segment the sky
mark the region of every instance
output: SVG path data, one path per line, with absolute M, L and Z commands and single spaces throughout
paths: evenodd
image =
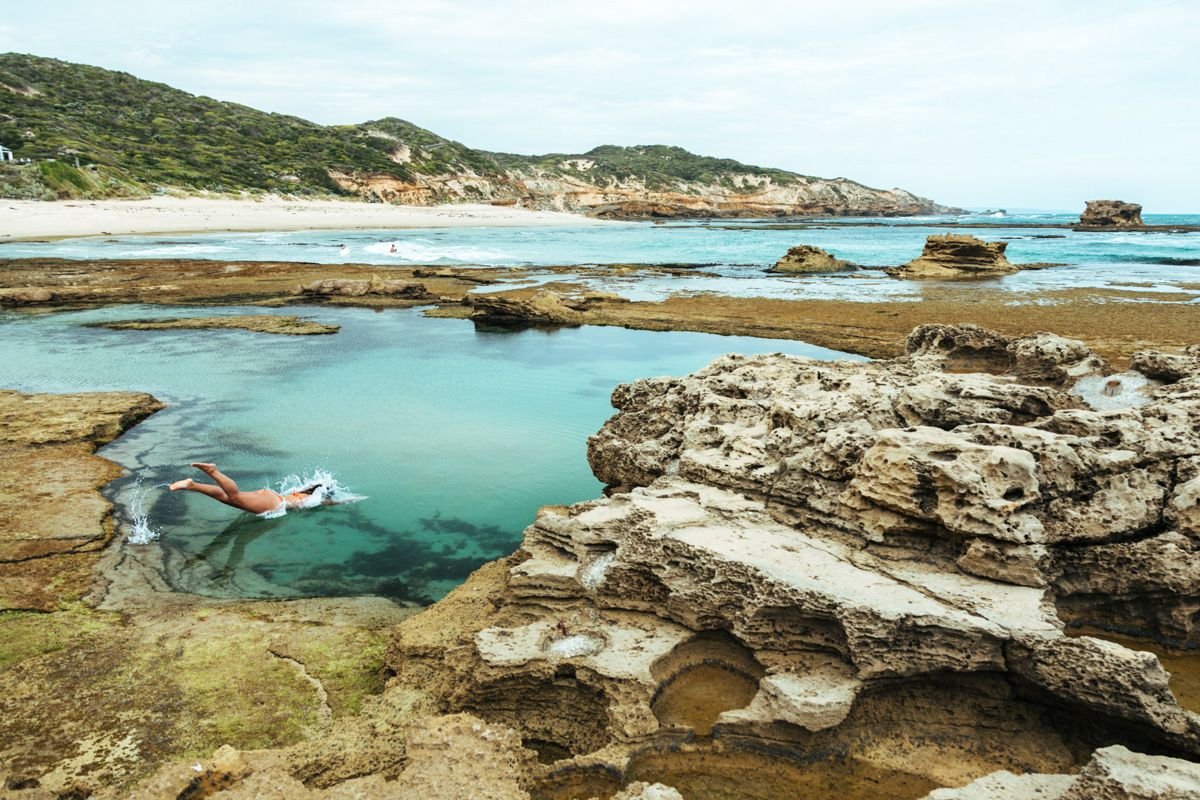
M 1148 213 L 1200 212 L 1200 2 L 1156 0 L 840 0 L 784 2 L 684 0 L 545 0 L 369 2 L 365 0 L 210 0 L 206 2 L 69 0 L 41 4 L 0 0 L 0 52 L 25 52 L 120 70 L 191 92 L 333 125 L 397 116 L 476 148 L 522 153 L 581 152 L 600 144 L 676 144 L 698 153 L 828 177 L 849 177 L 872 186 L 905 188 L 944 203 L 969 207 L 1043 208 L 1079 211 L 1086 199 L 1115 198 L 1142 203 Z

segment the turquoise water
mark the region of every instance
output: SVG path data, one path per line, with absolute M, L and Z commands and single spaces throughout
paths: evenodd
M 140 479 L 150 524 L 162 531 L 160 542 L 144 546 L 164 548 L 169 579 L 178 589 L 216 596 L 280 596 L 382 593 L 416 602 L 439 598 L 483 561 L 511 553 L 538 506 L 594 498 L 601 488 L 586 464 L 585 441 L 612 412 L 608 399 L 614 385 L 639 377 L 689 373 L 724 352 L 785 352 L 827 359 L 841 354 L 795 342 L 593 327 L 552 331 L 482 332 L 466 321 L 422 318 L 418 312 L 320 308 L 302 310 L 303 315 L 343 326 L 333 336 L 287 337 L 236 331 L 118 331 L 81 327 L 87 322 L 194 314 L 198 309 L 126 307 L 41 316 L 0 315 L 0 386 L 30 391 L 145 390 L 170 405 L 102 451 L 133 473 L 111 487 L 116 498 L 127 506 Z M 245 489 L 272 485 L 290 473 L 323 468 L 368 500 L 265 520 L 241 513 L 199 495 L 146 488 L 189 475 L 202 479 L 187 463 L 213 460 Z M 243 309 L 203 309 L 200 313 L 243 314 Z
M 538 266 L 581 265 L 572 278 L 637 299 L 659 299 L 678 292 L 715 292 L 732 295 L 766 297 L 919 300 L 922 284 L 894 280 L 874 270 L 847 276 L 776 277 L 764 273 L 791 246 L 804 243 L 824 247 L 840 257 L 868 266 L 900 265 L 919 254 L 928 235 L 960 230 L 991 240 L 1009 241 L 1008 254 L 1014 263 L 1051 262 L 1066 265 L 1052 269 L 1020 272 L 988 283 L 1018 293 L 1082 287 L 1125 287 L 1132 284 L 1161 292 L 1164 301 L 1191 301 L 1200 278 L 1200 233 L 1077 232 L 1051 228 L 969 228 L 970 222 L 1048 224 L 1077 222 L 1075 214 L 1024 214 L 999 218 L 987 216 L 961 218 L 959 229 L 911 225 L 915 223 L 957 221 L 953 218 L 850 220 L 840 224 L 781 229 L 775 220 L 665 223 L 618 223 L 581 227 L 430 229 L 338 232 L 320 231 L 130 237 L 98 237 L 40 243 L 10 243 L 0 246 L 0 257 L 59 256 L 69 258 L 201 258 L 223 260 L 275 260 L 323 263 L 357 262 L 384 265 L 437 264 L 519 266 L 534 267 L 530 279 L 541 282 L 557 277 L 535 272 Z M 587 265 L 615 263 L 684 263 L 705 265 L 702 275 L 669 277 L 635 274 L 613 281 L 590 274 Z M 1146 216 L 1148 223 L 1200 224 L 1200 215 Z

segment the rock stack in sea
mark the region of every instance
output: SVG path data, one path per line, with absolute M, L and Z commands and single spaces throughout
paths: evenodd
M 1140 352 L 1130 372 L 1117 374 L 1080 342 L 1044 333 L 1015 340 L 972 326 L 924 326 L 911 333 L 904 358 L 864 363 L 818 361 L 781 355 L 724 356 L 689 377 L 640 380 L 615 389 L 616 413 L 589 442 L 589 463 L 608 488 L 604 498 L 541 509 L 515 556 L 484 566 L 450 596 L 398 626 L 389 655 L 390 687 L 365 713 L 284 752 L 244 752 L 229 785 L 289 787 L 304 797 L 452 797 L 462 792 L 498 797 L 652 796 L 642 782 L 689 789 L 736 784 L 744 797 L 813 795 L 917 798 L 938 787 L 965 787 L 936 797 L 1113 796 L 1195 796 L 1200 790 L 1200 715 L 1154 654 L 1117 642 L 1114 634 L 1181 648 L 1200 646 L 1200 347 L 1181 353 Z M 188 762 L 160 772 L 158 786 L 194 780 Z M 1173 795 L 1136 794 L 1159 784 Z
M 798 245 L 790 248 L 784 256 L 768 271 L 772 273 L 793 274 L 814 274 L 844 272 L 857 270 L 859 266 L 838 258 L 822 248 L 810 245 Z
M 941 278 L 986 277 L 1011 273 L 1021 269 L 1006 259 L 1005 252 L 1008 242 L 986 242 L 967 234 L 928 235 L 922 255 L 898 268 L 888 269 L 889 274 L 903 278 Z
M 1117 200 L 1094 200 L 1086 202 L 1085 211 L 1080 215 L 1079 228 L 1107 228 L 1140 227 L 1144 225 L 1141 215 L 1142 206 L 1138 204 L 1125 202 Z

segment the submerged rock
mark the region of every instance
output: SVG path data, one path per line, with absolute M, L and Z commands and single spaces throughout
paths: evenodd
M 928 236 L 922 255 L 898 268 L 889 270 L 890 274 L 904 278 L 945 278 L 984 277 L 1015 272 L 1021 269 L 1007 260 L 1005 253 L 1007 241 L 987 242 L 970 235 L 946 234 Z
M 813 274 L 852 271 L 859 269 L 857 265 L 837 258 L 822 248 L 809 245 L 798 245 L 790 248 L 784 256 L 768 271 L 774 273 L 797 274 Z
M 260 314 L 214 317 L 199 317 L 141 320 L 95 323 L 91 326 L 117 330 L 168 330 L 239 329 L 254 332 L 284 335 L 323 335 L 337 333 L 340 329 L 339 325 L 321 323 L 291 315 L 277 315 Z
M 1144 225 L 1141 215 L 1142 206 L 1134 203 L 1128 203 L 1117 200 L 1094 200 L 1086 202 L 1086 207 L 1080 217 L 1079 226 L 1085 228 L 1139 227 Z

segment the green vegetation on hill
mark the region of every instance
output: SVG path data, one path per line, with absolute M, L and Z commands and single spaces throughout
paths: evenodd
M 526 194 L 521 180 L 534 174 L 564 177 L 602 187 L 635 180 L 651 190 L 672 189 L 702 194 L 704 186 L 734 187 L 748 173 L 784 186 L 811 179 L 788 171 L 745 165 L 733 160 L 700 156 L 679 148 L 662 145 L 626 147 L 603 145 L 585 153 L 529 156 L 475 150 L 393 116 L 356 125 L 323 126 L 292 116 L 270 113 L 189 93 L 124 73 L 24 54 L 0 54 L 0 142 L 32 164 L 0 165 L 0 196 L 39 199 L 137 196 L 159 191 L 271 192 L 293 195 L 357 194 L 354 181 L 339 183 L 334 177 L 392 179 L 402 184 L 431 184 L 424 179 L 474 175 L 493 182 L 488 194 L 469 183 L 450 190 L 434 181 L 428 196 L 443 202 L 474 196 L 514 200 Z
M 510 169 L 527 169 L 532 167 L 549 174 L 574 176 L 596 183 L 612 180 L 640 179 L 651 189 L 663 188 L 681 181 L 720 185 L 730 183 L 733 175 L 750 173 L 769 177 L 777 184 L 786 185 L 805 178 L 784 170 L 747 165 L 734 160 L 696 155 L 679 147 L 663 145 L 647 145 L 627 147 L 603 145 L 582 154 L 551 154 L 532 156 L 497 153 L 491 154 L 498 163 Z

